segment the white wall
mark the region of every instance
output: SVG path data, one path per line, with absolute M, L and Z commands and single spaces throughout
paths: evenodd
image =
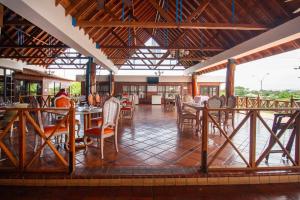
M 147 77 L 150 77 L 148 76 L 138 76 L 134 75 L 130 76 L 124 75 L 115 75 L 114 78 L 115 78 L 115 82 L 147 82 Z M 191 82 L 191 77 L 189 76 L 163 76 L 159 77 L 159 82 Z M 98 80 L 96 81 L 109 81 L 109 80 L 108 76 L 102 75 L 101 76 L 97 75 L 96 79 Z M 76 81 L 85 81 L 85 76 L 83 75 L 77 75 L 76 77 Z
M 133 76 L 125 75 L 115 75 L 115 82 L 147 82 L 147 77 L 149 76 L 141 76 L 131 75 Z M 159 77 L 159 82 L 190 82 L 192 81 L 191 76 L 163 76 Z M 198 82 L 224 82 L 225 80 L 225 76 L 212 76 L 202 75 L 197 77 Z M 96 79 L 98 80 L 96 81 L 109 81 L 109 80 L 108 76 L 100 75 L 102 76 L 97 75 Z M 76 81 L 85 81 L 85 76 L 83 75 L 77 75 L 76 77 Z

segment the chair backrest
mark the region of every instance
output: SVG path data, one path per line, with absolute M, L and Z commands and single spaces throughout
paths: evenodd
M 54 103 L 55 107 L 68 108 L 71 106 L 71 99 L 69 97 L 62 95 L 60 96 L 56 98 L 55 97 Z
M 194 101 L 192 96 L 190 95 L 184 95 L 182 99 L 183 102 L 193 102 Z
M 101 103 L 101 98 L 99 94 L 97 93 L 95 96 L 95 101 L 97 104 Z
M 136 97 L 132 94 L 131 93 L 128 97 L 128 101 L 134 103 L 134 98 Z
M 90 105 L 94 105 L 94 97 L 91 93 L 88 97 L 88 104 Z
M 222 103 L 220 98 L 216 96 L 212 96 L 214 97 L 209 98 L 207 102 L 208 109 L 209 108 L 221 108 Z
M 220 96 L 220 98 L 222 105 L 220 106 L 225 107 L 226 105 L 226 99 L 225 95 L 221 95 L 223 96 Z
M 2 118 L 0 122 L 0 129 L 4 129 L 8 124 L 14 117 L 17 113 L 17 108 L 26 108 L 30 105 L 26 103 L 17 103 L 19 104 L 15 104 L 11 106 L 8 107 L 12 108 L 16 108 L 16 110 L 9 110 L 4 113 Z
M 175 102 L 177 110 L 178 115 L 179 114 L 182 114 L 182 104 L 180 95 L 176 95 L 175 98 Z
M 120 101 L 116 98 L 114 97 L 112 97 L 106 101 L 105 102 L 103 106 L 103 119 L 102 132 L 105 128 L 109 127 L 112 127 L 116 129 L 117 129 L 119 117 L 120 109 Z
M 236 106 L 236 97 L 234 96 L 229 96 L 227 102 L 228 109 L 229 108 L 235 108 Z

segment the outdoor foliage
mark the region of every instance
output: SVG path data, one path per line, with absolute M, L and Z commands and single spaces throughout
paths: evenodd
M 70 94 L 75 95 L 80 95 L 81 93 L 81 83 L 79 82 L 72 82 L 70 86 Z
M 254 90 L 250 90 L 241 86 L 237 86 L 236 88 L 235 86 L 235 95 L 240 96 L 257 97 L 257 95 L 259 95 L 264 98 L 273 99 L 287 100 L 291 98 L 293 96 L 294 99 L 300 99 L 300 90 L 264 90 L 260 91 Z

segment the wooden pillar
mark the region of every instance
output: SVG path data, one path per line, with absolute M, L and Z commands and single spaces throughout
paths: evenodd
M 203 112 L 202 127 L 202 140 L 201 157 L 201 166 L 200 171 L 204 173 L 207 173 L 208 171 L 208 165 L 207 161 L 208 155 L 208 111 L 207 104 L 205 101 L 204 106 L 204 108 L 202 112 Z
M 296 137 L 295 142 L 295 161 L 298 167 L 299 165 L 300 167 L 300 114 L 296 117 L 295 122 L 295 129 L 294 127 L 296 134 L 295 132 L 296 136 L 294 137 Z M 296 111 L 296 112 L 300 112 L 300 111 Z
M 86 68 L 86 74 L 85 87 L 85 91 L 86 99 L 88 99 L 88 97 L 91 91 L 90 90 L 90 76 L 91 66 L 93 62 L 93 58 L 91 57 L 89 57 Z
M 90 88 L 90 92 L 93 94 L 97 92 L 96 89 L 96 64 L 94 63 L 91 64 L 90 75 L 90 85 L 91 83 Z
M 197 80 L 197 76 L 198 75 L 194 74 L 192 76 L 192 95 L 193 97 L 197 96 L 198 90 Z
M 70 174 L 74 172 L 75 170 L 76 163 L 75 158 L 75 152 L 76 154 L 75 147 L 75 104 L 72 100 L 71 102 L 71 108 L 70 106 L 68 121 L 69 119 L 69 172 Z
M 226 78 L 226 97 L 228 98 L 230 96 L 234 95 L 234 86 L 235 70 L 236 66 L 235 61 L 234 59 L 228 59 L 227 67 Z

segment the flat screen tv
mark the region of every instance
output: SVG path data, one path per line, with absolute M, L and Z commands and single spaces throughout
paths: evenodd
M 150 84 L 158 84 L 159 82 L 159 77 L 147 77 L 147 83 Z

